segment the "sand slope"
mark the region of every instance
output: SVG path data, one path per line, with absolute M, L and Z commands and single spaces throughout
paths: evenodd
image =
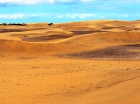
M 56 24 L 52 26 L 48 26 L 46 23 L 38 24 L 30 24 L 26 26 L 0 26 L 0 93 L 0 104 L 133 104 L 139 104 L 140 100 L 139 98 L 140 96 L 140 28 L 139 21 L 133 21 L 129 22 L 125 21 L 107 21 L 96 21 L 76 22 L 72 23 Z

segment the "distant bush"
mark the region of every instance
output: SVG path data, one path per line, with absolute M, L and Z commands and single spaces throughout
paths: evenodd
M 54 25 L 53 24 L 53 23 L 49 23 L 48 26 Z
M 2 25 L 6 26 L 7 24 L 6 23 L 2 23 Z
M 26 26 L 28 24 L 22 23 L 13 23 L 5 24 L 7 23 L 4 23 L 0 24 L 0 25 L 7 26 L 5 25 L 16 26 Z

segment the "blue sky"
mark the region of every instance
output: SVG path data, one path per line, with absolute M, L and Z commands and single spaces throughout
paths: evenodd
M 136 20 L 140 19 L 140 0 L 126 0 L 124 1 L 120 0 L 0 0 L 0 23 L 4 23 L 4 22 L 8 23 L 12 23 L 16 22 L 21 23 L 26 22 L 24 23 L 39 22 L 52 22 L 56 23 L 65 22 L 79 21 L 92 20 L 110 20 L 108 19 L 115 20 Z

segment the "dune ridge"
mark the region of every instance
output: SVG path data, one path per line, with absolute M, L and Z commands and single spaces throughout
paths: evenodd
M 1 52 L 15 52 L 13 53 L 20 52 L 24 53 L 41 54 L 50 54 L 59 56 L 59 53 L 62 57 L 64 53 L 64 56 L 78 56 L 79 53 L 80 57 L 91 58 L 111 58 L 120 56 L 120 58 L 128 57 L 130 56 L 134 58 L 133 56 L 138 56 L 135 58 L 139 59 L 139 47 L 134 46 L 136 45 L 139 46 L 140 36 L 140 34 L 136 32 L 131 33 L 121 32 L 111 32 L 109 33 L 93 33 L 85 35 L 71 36 L 60 40 L 55 40 L 51 42 L 46 42 L 42 43 L 37 41 L 38 42 L 33 42 L 14 40 L 1 40 L 0 43 Z M 131 45 L 131 47 L 128 47 L 124 45 Z M 138 52 L 128 52 L 130 51 L 134 51 L 134 50 Z M 71 54 L 72 55 L 67 55 L 67 54 Z M 57 37 L 58 39 L 60 38 L 58 37 Z M 38 39 L 40 38 L 35 38 Z M 114 52 L 114 56 L 113 54 Z

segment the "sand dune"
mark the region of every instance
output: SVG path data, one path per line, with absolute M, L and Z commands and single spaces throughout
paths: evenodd
M 137 59 L 135 60 L 140 60 L 140 44 L 133 44 L 133 45 L 117 46 L 105 48 L 91 51 L 82 52 L 71 54 L 65 55 L 66 58 L 66 56 L 69 57 L 79 58 L 77 57 L 82 58 L 86 58 L 90 59 L 88 58 L 97 59 L 112 59 L 110 60 L 114 59 L 115 61 L 115 59 L 119 60 L 117 59 L 124 60 L 128 60 L 133 59 L 133 60 Z
M 45 23 L 35 24 L 29 24 L 26 26 L 0 26 L 0 86 L 0 104 L 133 104 L 139 104 L 140 90 L 140 28 L 139 21 L 120 21 L 105 20 L 101 21 L 91 21 L 79 22 L 56 24 L 49 26 Z

